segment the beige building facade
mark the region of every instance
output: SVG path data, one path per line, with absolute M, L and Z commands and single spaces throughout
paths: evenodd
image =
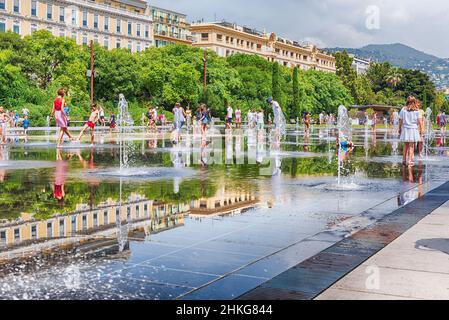
M 247 28 L 224 22 L 216 23 L 195 23 L 191 25 L 191 31 L 194 41 L 194 46 L 215 51 L 219 56 L 226 57 L 236 53 L 251 54 L 256 54 L 270 61 L 279 63 L 287 67 L 298 67 L 304 70 L 309 70 L 311 69 L 328 72 L 336 73 L 336 62 L 333 56 L 323 52 L 313 45 L 306 46 L 302 46 L 297 42 L 280 38 L 273 33 L 268 34 Z
M 172 44 L 181 44 L 192 45 L 192 38 L 190 32 L 190 25 L 186 21 L 186 15 L 181 13 L 152 6 L 150 6 L 149 13 L 153 22 L 153 26 L 154 44 L 156 47 L 160 47 Z
M 12 31 L 24 36 L 30 35 L 35 31 L 44 29 L 50 31 L 53 35 L 72 38 L 79 44 L 88 44 L 91 40 L 107 48 L 127 48 L 133 52 L 139 52 L 153 45 L 153 37 L 152 22 L 147 3 L 143 0 L 0 0 L 0 31 Z
M 188 214 L 190 209 L 189 205 L 164 203 L 146 199 L 138 195 L 132 195 L 132 198 L 120 206 L 117 202 L 110 199 L 93 209 L 86 204 L 79 204 L 74 213 L 57 215 L 45 220 L 35 220 L 33 214 L 23 213 L 17 221 L 0 222 L 0 250 L 29 243 L 53 239 L 64 239 L 63 244 L 72 242 L 73 239 L 78 240 L 83 236 L 87 239 L 93 236 L 106 235 L 115 235 L 118 222 L 135 224 L 142 222 L 151 222 L 145 231 L 147 234 L 156 233 L 178 226 L 184 225 L 184 216 Z

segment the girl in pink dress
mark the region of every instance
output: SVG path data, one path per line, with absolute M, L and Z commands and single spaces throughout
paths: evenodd
M 64 97 L 65 97 L 65 89 L 59 89 L 57 98 L 54 101 L 53 107 L 51 113 L 51 118 L 55 117 L 56 123 L 60 130 L 58 138 L 57 147 L 60 148 L 62 143 L 62 140 L 65 133 L 72 142 L 73 138 L 68 129 L 68 123 L 67 116 L 64 111 L 64 108 L 66 104 Z

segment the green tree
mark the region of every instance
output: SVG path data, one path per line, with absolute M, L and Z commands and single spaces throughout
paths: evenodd
M 272 95 L 274 100 L 281 101 L 282 99 L 282 90 L 280 77 L 281 77 L 280 71 L 280 67 L 278 63 L 273 63 L 272 66 Z
M 300 116 L 301 114 L 299 99 L 299 71 L 297 66 L 293 70 L 293 79 L 292 83 L 293 87 L 293 105 L 291 109 L 290 117 Z
M 396 88 L 402 81 L 403 76 L 399 69 L 397 68 L 391 68 L 391 69 L 386 77 L 385 81 L 386 81 L 388 85 L 392 88 Z

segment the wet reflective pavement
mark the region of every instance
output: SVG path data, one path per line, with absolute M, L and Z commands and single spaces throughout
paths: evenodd
M 441 142 L 436 141 L 428 157 L 410 169 L 401 167 L 400 147 L 395 136 L 380 129 L 376 135 L 360 130 L 355 132 L 353 139 L 357 147 L 345 160 L 342 185 L 337 184 L 337 154 L 335 140 L 326 128 L 316 128 L 306 136 L 302 132 L 291 129 L 283 142 L 253 131 L 214 132 L 210 144 L 204 146 L 199 135 L 183 134 L 179 144 L 172 144 L 169 133 L 151 134 L 136 133 L 126 136 L 129 169 L 118 174 L 119 152 L 116 135 L 98 134 L 95 148 L 82 144 L 67 144 L 59 153 L 53 148 L 54 138 L 41 135 L 30 136 L 26 143 L 19 141 L 0 150 L 0 298 L 8 299 L 232 299 L 240 296 L 375 223 L 390 213 L 405 206 L 448 180 L 449 154 Z M 356 244 L 347 242 L 347 250 L 357 252 L 365 250 Z M 317 285 L 322 274 L 318 270 L 308 278 Z

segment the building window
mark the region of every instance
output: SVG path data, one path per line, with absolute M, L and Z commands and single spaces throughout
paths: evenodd
M 0 10 L 5 10 L 5 0 L 0 0 Z
M 47 18 L 48 20 L 52 20 L 52 12 L 53 8 L 52 4 L 47 4 Z
M 59 36 L 61 37 L 65 37 L 65 30 L 64 29 L 60 29 L 59 32 Z
M 32 24 L 31 27 L 31 31 L 30 29 L 31 32 L 29 33 L 33 34 L 36 30 L 37 32 L 37 25 L 36 24 Z
M 83 215 L 82 218 L 82 227 L 83 231 L 87 230 L 87 215 Z M 86 42 L 87 44 L 87 41 Z
M 117 33 L 121 33 L 121 20 L 119 19 L 117 19 L 117 24 L 116 31 Z
M 207 33 L 202 33 L 201 36 L 201 40 L 204 41 L 208 41 L 209 39 L 209 34 Z
M 18 0 L 14 0 L 13 11 L 15 13 L 20 13 L 20 1 Z
M 95 213 L 93 215 L 93 227 L 96 228 L 98 227 L 98 215 L 99 214 Z
M 82 43 L 83 45 L 87 45 L 88 41 L 88 39 L 86 35 L 84 35 L 83 38 Z M 84 220 L 84 215 L 83 218 Z
M 76 26 L 77 22 L 77 11 L 76 9 L 72 9 L 72 13 L 71 22 L 72 26 Z
M 118 208 L 116 208 L 116 222 L 119 222 L 120 220 L 120 209 Z
M 88 25 L 88 20 L 87 22 L 88 18 L 88 13 L 87 11 L 83 11 L 83 27 L 87 27 Z
M 59 222 L 59 236 L 62 237 L 65 235 L 65 223 L 64 219 L 61 219 Z
M 31 2 L 31 16 L 36 17 L 37 15 L 37 2 L 38 1 L 34 0 L 32 1 Z
M 136 33 L 139 38 L 141 35 L 141 25 L 139 24 L 137 24 L 137 29 Z
M 94 28 L 97 29 L 98 29 L 98 14 L 94 14 Z
M 137 52 L 140 52 L 141 50 L 141 45 L 139 42 L 137 45 Z
M 77 33 L 76 32 L 72 32 L 71 39 L 75 41 L 76 43 L 77 37 Z
M 105 17 L 104 20 L 104 29 L 105 31 L 109 31 L 109 17 Z
M 48 222 L 47 225 L 47 238 L 51 238 L 53 236 L 52 223 L 53 222 Z
M 75 234 L 76 232 L 76 216 L 72 216 L 71 219 L 71 230 L 72 234 Z
M 14 229 L 14 242 L 20 242 L 20 230 L 21 229 L 18 228 Z
M 19 34 L 20 34 L 20 27 L 18 23 L 15 23 L 13 26 L 13 32 Z
M 33 240 L 37 239 L 37 225 L 32 225 L 31 228 L 31 239 Z
M 149 38 L 149 27 L 147 24 L 145 27 L 145 38 Z
M 65 8 L 61 6 L 60 9 L 59 20 L 60 22 L 64 22 L 65 20 Z
M 117 40 L 116 45 L 117 50 L 118 49 L 121 48 L 121 41 L 119 40 Z
M 0 20 L 0 32 L 6 32 L 6 22 L 4 20 Z
M 128 35 L 132 35 L 132 23 L 130 22 L 128 22 Z
M 109 223 L 108 215 L 108 211 L 104 211 L 103 216 L 104 214 L 104 220 L 103 218 L 104 222 L 104 225 L 108 225 Z M 107 40 L 105 40 L 105 44 L 107 44 Z M 107 48 L 107 45 L 104 46 Z
M 0 245 L 6 245 L 6 231 L 2 230 L 1 232 L 0 230 Z

